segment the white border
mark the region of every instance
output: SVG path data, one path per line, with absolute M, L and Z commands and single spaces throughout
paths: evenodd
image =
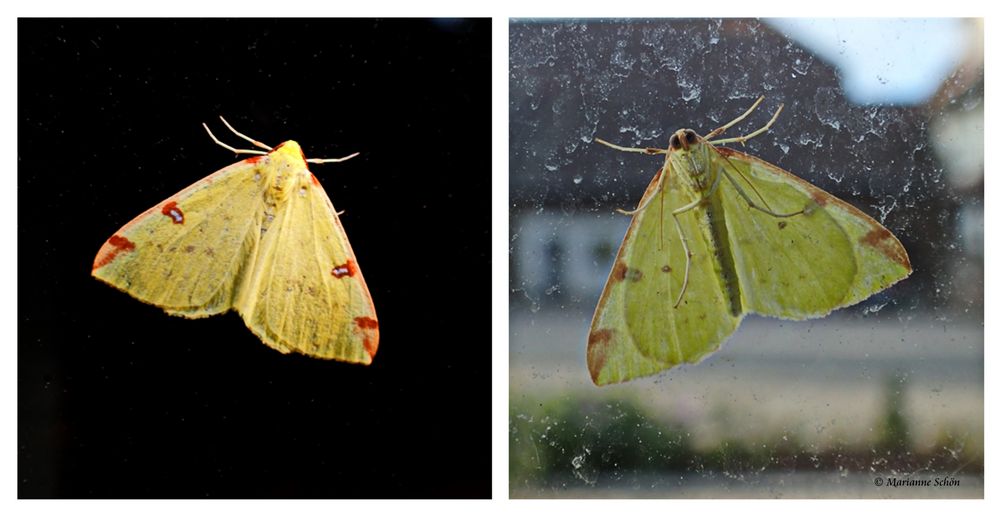
M 17 293 L 18 279 L 16 251 L 2 254 L 4 277 L 0 325 L 5 331 L 1 406 L 6 416 L 0 443 L 0 487 L 3 491 L 0 514 L 129 514 L 174 515 L 179 511 L 198 514 L 236 511 L 250 515 L 292 510 L 297 514 L 330 514 L 334 511 L 350 514 L 390 511 L 402 514 L 542 514 L 550 516 L 569 511 L 575 514 L 660 514 L 712 510 L 748 513 L 837 514 L 848 512 L 938 514 L 944 511 L 959 511 L 963 514 L 986 514 L 991 503 L 979 501 L 703 501 L 681 500 L 599 501 L 508 501 L 508 410 L 508 259 L 509 239 L 507 125 L 508 95 L 508 18 L 551 17 L 788 16 L 985 16 L 985 2 L 973 0 L 878 2 L 867 0 L 842 0 L 815 7 L 809 2 L 786 0 L 756 2 L 717 0 L 710 2 L 632 0 L 628 2 L 495 0 L 486 2 L 448 0 L 339 2 L 261 1 L 256 0 L 207 2 L 184 0 L 161 3 L 92 0 L 88 1 L 4 2 L 2 70 L 17 70 L 17 16 L 71 17 L 128 16 L 358 17 L 379 16 L 399 17 L 476 16 L 493 18 L 492 242 L 493 418 L 493 501 L 17 501 L 17 431 L 16 420 L 17 408 Z M 986 500 L 997 496 L 996 451 L 996 376 L 993 327 L 986 325 Z M 17 149 L 17 81 L 4 81 L 3 125 L 8 149 Z M 0 236 L 7 242 L 16 241 L 17 182 L 8 180 L 0 195 L 5 215 L 0 222 Z M 986 256 L 995 257 L 994 239 L 996 188 L 986 188 Z M 996 275 L 986 268 L 986 321 L 997 320 L 992 299 L 1000 287 Z M 996 81 L 987 81 L 986 140 L 991 141 L 995 107 Z M 986 54 L 988 75 L 996 48 L 990 35 L 992 20 L 987 16 Z M 17 152 L 7 152 L 11 169 L 17 170 Z M 996 160 L 987 152 L 986 169 L 991 171 Z

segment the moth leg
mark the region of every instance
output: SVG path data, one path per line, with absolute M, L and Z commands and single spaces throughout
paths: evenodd
M 738 169 L 727 156 L 718 153 L 718 155 L 724 159 L 729 165 L 743 180 L 753 191 L 767 209 L 771 209 L 763 196 L 750 179 Z M 717 186 L 719 179 L 719 174 L 716 177 L 716 182 L 715 186 Z M 725 167 L 722 167 L 722 172 L 726 174 Z
M 689 249 L 687 238 L 677 217 L 681 214 L 691 210 L 701 204 L 703 199 L 699 198 L 689 204 L 677 209 L 672 212 L 672 216 L 682 244 L 686 260 L 684 278 L 678 298 L 674 305 L 675 310 L 679 306 L 687 289 L 692 255 Z
M 712 141 L 710 143 L 716 145 L 728 143 L 737 142 L 744 145 L 746 141 L 763 133 L 767 132 L 774 123 L 783 109 L 783 104 L 781 104 L 767 124 L 761 128 L 749 134 L 742 136 Z
M 264 155 L 268 153 L 255 150 L 237 149 L 222 142 L 211 132 L 207 125 L 208 124 L 203 123 L 203 126 L 206 130 L 213 141 L 224 148 L 228 149 L 236 154 L 251 154 Z
M 632 216 L 646 209 L 652 200 L 652 196 L 650 196 L 634 210 L 625 210 L 621 208 L 616 208 L 617 212 L 624 215 Z
M 643 200 L 646 202 L 641 202 L 637 208 L 633 210 L 626 210 L 619 208 L 616 209 L 617 212 L 626 215 L 632 216 L 644 210 L 656 195 L 652 195 Z M 664 173 L 659 174 L 659 181 L 656 190 L 662 189 L 664 178 L 669 175 L 669 161 L 666 161 L 664 165 L 660 170 Z
M 705 140 L 709 140 L 713 137 L 718 135 L 740 122 L 752 113 L 764 99 L 764 97 L 760 96 L 749 109 L 737 118 L 707 134 L 704 138 Z
M 621 146 L 610 143 L 599 138 L 595 138 L 594 141 L 620 151 L 640 153 L 649 155 L 664 154 L 668 152 L 667 150 L 655 148 L 634 148 Z
M 253 144 L 253 145 L 270 151 L 272 148 L 245 135 L 237 131 L 221 116 L 219 117 L 225 125 L 235 134 L 240 137 L 248 141 Z
M 777 213 L 767 208 L 756 205 L 747 194 L 732 177 L 724 168 L 719 169 L 735 188 L 741 197 L 747 202 L 750 207 L 775 217 L 784 218 L 795 216 L 805 213 L 807 207 L 795 212 L 784 214 Z

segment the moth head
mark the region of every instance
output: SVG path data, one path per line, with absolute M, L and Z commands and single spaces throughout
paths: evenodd
M 291 162 L 305 162 L 305 157 L 303 151 L 297 142 L 293 140 L 289 140 L 280 144 L 271 150 L 268 154 L 274 159 L 274 158 Z
M 693 130 L 687 129 L 680 129 L 671 136 L 669 142 L 669 148 L 674 151 L 682 149 L 686 151 L 691 146 L 697 143 L 700 138 Z

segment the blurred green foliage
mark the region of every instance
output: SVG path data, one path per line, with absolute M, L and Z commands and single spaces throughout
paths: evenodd
M 695 447 L 689 430 L 668 415 L 651 413 L 642 402 L 626 398 L 596 401 L 568 394 L 546 399 L 520 398 L 512 401 L 509 422 L 511 489 L 539 490 L 592 486 L 619 486 L 654 481 L 659 474 L 681 479 L 685 475 L 747 477 L 770 471 L 851 472 L 865 473 L 922 471 L 927 473 L 982 472 L 984 457 L 966 452 L 961 437 L 945 432 L 932 452 L 912 450 L 903 403 L 906 382 L 898 376 L 886 380 L 883 427 L 872 434 L 872 442 L 842 442 L 823 448 L 800 442 L 793 436 L 782 433 L 765 438 L 729 439 L 707 446 Z

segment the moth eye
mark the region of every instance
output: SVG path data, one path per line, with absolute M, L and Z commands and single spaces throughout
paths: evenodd
M 697 139 L 697 135 L 694 131 L 690 130 L 686 130 L 684 133 L 685 139 L 687 144 L 693 144 L 695 143 Z
M 678 138 L 676 134 L 672 135 L 669 141 L 669 147 L 672 149 L 677 149 L 680 147 L 680 143 Z

